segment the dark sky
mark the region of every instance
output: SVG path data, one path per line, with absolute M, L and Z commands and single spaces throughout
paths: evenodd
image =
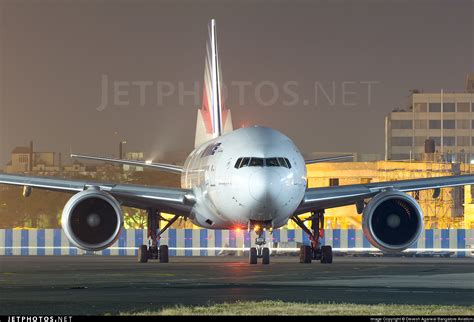
M 251 82 L 245 91 L 243 105 L 231 84 L 226 105 L 231 108 L 235 126 L 258 124 L 273 127 L 290 136 L 305 153 L 316 151 L 351 151 L 365 153 L 384 153 L 384 118 L 394 107 L 406 107 L 410 89 L 463 91 L 466 73 L 474 72 L 474 1 L 158 1 L 16 1 L 0 0 L 0 163 L 7 162 L 12 148 L 34 139 L 36 149 L 68 153 L 70 149 L 81 153 L 117 156 L 117 144 L 122 138 L 128 141 L 125 149 L 145 151 L 150 156 L 164 157 L 167 153 L 190 152 L 193 147 L 197 105 L 189 94 L 181 103 L 177 93 L 157 101 L 157 87 L 164 82 L 178 88 L 181 84 L 188 91 L 203 78 L 205 44 L 208 22 L 213 16 L 217 20 L 220 56 L 224 82 Z M 109 106 L 100 112 L 102 75 L 106 75 L 110 83 L 140 81 L 151 82 L 141 103 L 138 86 L 124 87 L 130 93 L 120 98 L 130 102 L 124 106 Z M 286 95 L 283 87 L 290 82 L 299 97 L 286 107 L 285 102 L 294 97 Z M 373 82 L 370 103 L 365 82 Z M 322 87 L 329 96 L 329 100 L 320 92 Z M 278 93 L 275 102 L 268 103 L 275 97 L 275 86 Z M 113 94 L 108 94 L 109 102 L 113 101 Z

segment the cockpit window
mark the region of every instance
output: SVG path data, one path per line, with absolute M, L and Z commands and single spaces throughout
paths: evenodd
M 288 159 L 286 158 L 278 158 L 280 165 L 285 167 L 291 169 L 291 165 Z
M 280 165 L 277 158 L 267 158 L 265 164 L 266 162 L 266 166 L 271 167 L 276 167 L 280 166 Z
M 251 167 L 284 167 L 290 169 L 291 167 L 290 161 L 286 158 L 265 158 L 267 159 L 259 158 L 253 158 L 246 157 L 242 158 L 238 158 L 234 166 L 237 169 L 244 167 L 250 166 Z
M 263 167 L 264 165 L 264 159 L 260 158 L 251 158 L 250 161 L 250 165 L 248 166 L 254 166 Z
M 236 162 L 234 167 L 237 169 L 243 167 L 245 167 L 249 165 L 250 158 L 238 158 Z
M 236 169 L 240 168 L 240 163 L 241 165 L 242 158 L 238 158 L 234 166 Z
M 242 160 L 242 164 L 241 162 L 240 167 L 245 167 L 249 166 L 249 164 L 250 158 L 243 158 Z

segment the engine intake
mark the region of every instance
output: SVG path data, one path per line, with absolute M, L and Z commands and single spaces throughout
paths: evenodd
M 64 208 L 62 214 L 62 227 L 66 235 L 71 242 L 78 247 L 85 250 L 95 251 L 104 249 L 112 245 L 117 239 L 123 225 L 123 214 L 119 203 L 113 196 L 106 192 L 95 189 L 90 189 L 78 193 L 68 200 Z
M 391 252 L 399 252 L 404 250 L 409 247 L 418 240 L 423 228 L 423 215 L 422 210 L 416 200 L 408 194 L 398 191 L 385 191 L 375 196 L 366 207 L 363 212 L 363 230 L 366 237 L 372 245 L 384 251 Z

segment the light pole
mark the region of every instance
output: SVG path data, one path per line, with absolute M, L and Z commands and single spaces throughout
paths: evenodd
M 121 142 L 120 140 L 119 147 L 119 159 L 123 159 L 123 145 L 127 143 L 127 141 L 123 140 Z

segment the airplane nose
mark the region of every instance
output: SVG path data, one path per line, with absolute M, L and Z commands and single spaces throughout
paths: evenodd
M 256 200 L 263 203 L 270 203 L 274 202 L 278 198 L 282 188 L 281 185 L 281 178 L 279 174 L 274 170 L 266 168 L 268 169 L 260 169 L 252 173 L 249 182 L 249 187 L 250 195 Z

